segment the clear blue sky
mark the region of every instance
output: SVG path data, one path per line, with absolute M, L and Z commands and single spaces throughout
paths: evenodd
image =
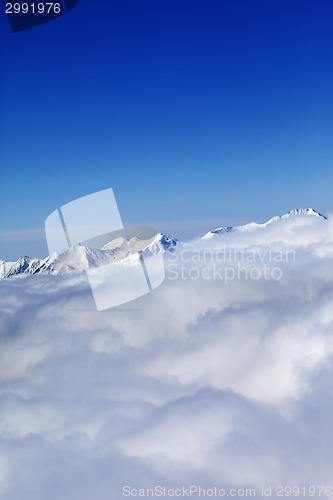
M 39 249 L 41 257 L 46 249 L 42 233 L 45 218 L 57 207 L 78 197 L 113 186 L 125 223 L 169 221 L 175 225 L 175 236 L 181 236 L 181 221 L 208 221 L 263 220 L 296 207 L 311 206 L 323 212 L 333 211 L 333 4 L 331 0 L 116 0 L 81 0 L 73 10 L 61 18 L 36 28 L 12 34 L 1 4 L 1 51 L 0 150 L 1 172 L 0 195 L 0 258 L 15 258 Z

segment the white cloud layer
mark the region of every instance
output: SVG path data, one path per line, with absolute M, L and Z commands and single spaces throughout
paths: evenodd
M 155 292 L 121 308 L 97 313 L 84 273 L 61 276 L 28 276 L 0 281 L 0 333 L 0 499 L 8 500 L 121 500 L 123 486 L 148 489 L 161 484 L 170 488 L 193 484 L 207 488 L 260 487 L 264 485 L 333 485 L 333 306 L 333 220 L 303 216 L 277 221 L 268 227 L 226 234 L 185 248 L 193 253 L 200 249 L 240 248 L 261 253 L 268 249 L 278 252 L 295 251 L 295 260 L 265 264 L 280 267 L 282 279 L 232 279 L 227 284 L 221 279 L 168 279 Z M 185 267 L 212 268 L 214 261 L 185 262 Z M 263 266 L 263 262 L 245 263 L 244 267 Z M 173 265 L 175 257 L 169 257 L 168 268 Z M 235 262 L 220 265 L 235 267 Z

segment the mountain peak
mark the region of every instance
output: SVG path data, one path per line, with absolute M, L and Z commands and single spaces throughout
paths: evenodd
M 311 216 L 320 217 L 327 220 L 326 216 L 318 212 L 312 208 L 296 208 L 281 216 L 277 216 L 273 217 L 264 223 L 258 223 L 252 222 L 244 225 L 232 227 L 221 227 L 210 231 L 203 236 L 203 239 L 208 239 L 220 234 L 233 232 L 236 231 L 245 231 L 257 228 L 263 228 L 270 224 L 279 220 L 293 217 L 306 216 Z
M 315 209 L 311 208 L 298 208 L 294 209 L 289 212 L 281 217 L 282 218 L 284 218 L 295 215 L 309 215 L 318 217 L 322 217 L 327 220 L 327 217 L 324 215 L 316 211 Z

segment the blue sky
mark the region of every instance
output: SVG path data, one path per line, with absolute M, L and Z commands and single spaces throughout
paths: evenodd
M 325 213 L 332 211 L 333 149 L 333 3 L 329 0 L 303 1 L 145 0 L 139 1 L 81 0 L 73 10 L 61 18 L 34 29 L 12 34 L 2 7 L 0 16 L 1 36 L 0 160 L 1 164 L 0 207 L 0 258 L 9 259 L 34 252 L 41 256 L 47 254 L 43 233 L 44 220 L 55 208 L 76 198 L 109 187 L 113 187 L 125 223 L 154 223 L 178 236 L 198 232 L 205 226 L 266 219 L 296 207 L 311 206 Z

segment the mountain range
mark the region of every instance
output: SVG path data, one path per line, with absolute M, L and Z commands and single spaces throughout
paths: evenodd
M 32 258 L 25 256 L 14 262 L 0 260 L 0 279 L 23 274 L 30 274 L 30 275 L 43 273 L 54 274 L 59 274 L 68 273 L 76 271 L 84 271 L 92 267 L 99 267 L 106 264 L 120 260 L 128 256 L 132 252 L 143 251 L 146 255 L 171 251 L 181 243 L 178 239 L 171 238 L 159 232 L 156 236 L 147 240 L 136 238 L 132 238 L 128 241 L 121 237 L 116 238 L 105 245 L 100 249 L 96 249 L 81 245 L 76 245 L 66 250 L 48 257 L 44 259 Z M 255 223 L 253 222 L 245 225 L 232 227 L 230 226 L 217 228 L 206 233 L 201 239 L 205 240 L 218 237 L 226 233 L 241 231 L 250 231 L 256 229 L 263 229 L 270 225 L 275 223 L 280 220 L 287 219 L 291 217 L 301 217 L 306 216 L 328 218 L 310 207 L 303 209 L 295 209 L 281 216 L 274 217 L 262 224 Z

